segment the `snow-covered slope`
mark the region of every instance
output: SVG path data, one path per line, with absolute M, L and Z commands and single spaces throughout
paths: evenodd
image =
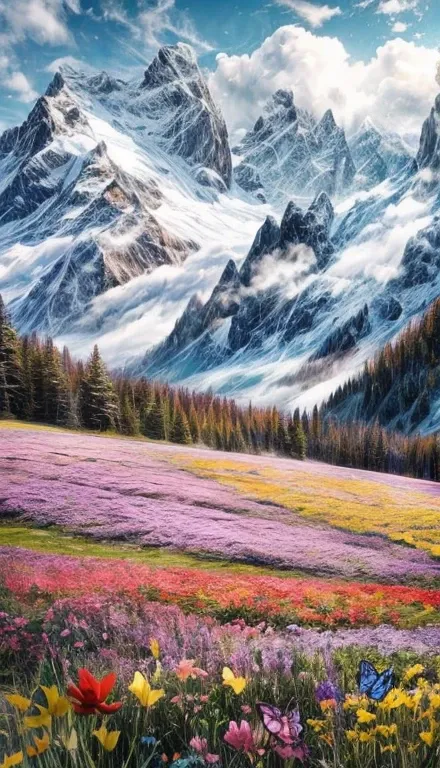
M 0 288 L 20 330 L 49 332 L 83 356 L 96 340 L 110 365 L 126 365 L 136 374 L 148 374 L 267 403 L 312 405 L 328 394 L 439 293 L 439 222 L 440 98 L 423 126 L 419 153 L 415 159 L 403 140 L 366 121 L 356 134 L 347 139 L 330 112 L 314 117 L 301 110 L 290 91 L 277 91 L 255 126 L 231 153 L 226 126 L 190 48 L 181 44 L 160 50 L 141 79 L 127 82 L 104 73 L 64 70 L 56 76 L 23 125 L 0 136 Z

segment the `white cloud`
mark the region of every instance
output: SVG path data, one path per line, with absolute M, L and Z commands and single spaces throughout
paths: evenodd
M 71 43 L 72 39 L 66 22 L 65 7 L 63 0 L 12 0 L 0 0 L 0 18 L 4 23 L 10 43 L 13 44 L 28 37 L 41 44 L 57 45 Z M 72 10 L 75 6 L 79 9 L 79 4 L 71 0 L 68 7 Z
M 279 88 L 292 88 L 298 106 L 309 110 L 319 118 L 326 110 L 331 107 L 338 122 L 349 131 L 355 130 L 368 115 L 375 121 L 389 129 L 405 134 L 420 134 L 421 124 L 429 113 L 438 89 L 435 79 L 438 57 L 438 51 L 399 38 L 387 41 L 368 62 L 353 61 L 338 37 L 318 36 L 300 27 L 291 25 L 280 28 L 250 55 L 232 56 L 222 53 L 217 56 L 217 68 L 209 80 L 213 93 L 223 110 L 231 132 L 235 136 L 238 129 L 249 128 L 259 116 L 267 99 Z
M 155 5 L 147 0 L 138 0 L 136 17 L 129 15 L 120 0 L 101 0 L 101 6 L 104 20 L 117 22 L 127 28 L 132 36 L 136 39 L 142 39 L 148 48 L 154 50 L 164 44 L 163 35 L 167 33 L 172 33 L 178 38 L 191 44 L 200 52 L 206 52 L 212 50 L 212 46 L 199 36 L 187 12 L 176 9 L 175 0 L 155 0 Z
M 38 97 L 38 93 L 34 90 L 26 76 L 21 71 L 15 71 L 2 81 L 2 86 L 6 89 L 12 90 L 19 100 L 26 103 L 34 101 Z
M 74 69 L 81 69 L 88 68 L 88 65 L 84 62 L 72 56 L 68 55 L 69 56 L 60 57 L 54 60 L 46 67 L 46 71 L 51 73 L 55 73 L 64 66 L 70 66 Z
M 338 7 L 331 7 L 328 5 L 317 5 L 306 0 L 275 0 L 279 4 L 289 8 L 314 28 L 320 27 L 326 22 L 332 19 L 333 17 L 341 15 L 343 11 Z
M 377 12 L 388 15 L 396 15 L 404 12 L 413 11 L 417 10 L 419 4 L 419 0 L 381 0 L 378 7 Z
M 408 24 L 407 24 L 403 22 L 397 22 L 399 21 L 395 22 L 391 28 L 391 31 L 397 34 L 400 34 L 405 32 L 408 28 Z

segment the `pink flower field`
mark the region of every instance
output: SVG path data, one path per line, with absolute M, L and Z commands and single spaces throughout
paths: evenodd
M 302 519 L 298 514 L 281 506 L 252 500 L 216 482 L 181 470 L 170 460 L 180 452 L 178 448 L 133 441 L 46 431 L 3 429 L 0 445 L 1 479 L 0 515 L 4 521 L 19 521 L 42 527 L 54 525 L 75 533 L 101 540 L 123 541 L 145 546 L 164 547 L 256 564 L 299 570 L 317 575 L 338 576 L 400 583 L 440 576 L 440 564 L 432 560 L 425 552 L 393 543 L 378 535 L 361 535 Z M 256 464 L 275 463 L 276 459 L 251 457 Z M 398 478 L 407 487 L 413 482 L 418 491 L 424 483 Z M 208 453 L 191 449 L 180 449 L 185 456 Z M 314 463 L 313 472 L 328 472 L 329 468 Z M 208 456 L 223 458 L 223 454 L 211 452 Z

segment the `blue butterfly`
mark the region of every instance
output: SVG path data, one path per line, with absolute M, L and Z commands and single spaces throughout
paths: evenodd
M 376 701 L 382 701 L 395 684 L 395 678 L 392 666 L 381 673 L 378 672 L 372 664 L 362 659 L 359 666 L 359 670 L 357 676 L 357 682 L 361 693 Z

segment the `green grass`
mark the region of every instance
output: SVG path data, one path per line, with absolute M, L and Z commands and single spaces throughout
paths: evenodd
M 0 546 L 8 546 L 19 547 L 49 554 L 126 560 L 154 567 L 178 567 L 231 572 L 246 575 L 271 575 L 286 578 L 302 578 L 307 576 L 299 571 L 289 571 L 251 565 L 206 557 L 201 554 L 189 554 L 164 548 L 140 547 L 128 544 L 124 545 L 105 542 L 98 542 L 84 536 L 73 535 L 63 529 L 53 526 L 42 529 L 21 525 L 13 525 L 9 523 L 0 523 Z

